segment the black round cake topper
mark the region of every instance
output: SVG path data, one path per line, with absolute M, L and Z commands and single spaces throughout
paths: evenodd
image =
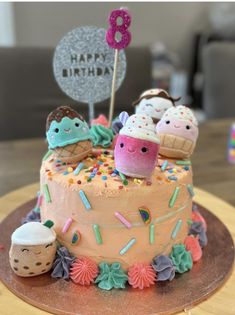
M 92 26 L 83 26 L 75 29 L 66 34 L 60 41 L 55 50 L 53 61 L 53 69 L 55 78 L 62 91 L 75 100 L 91 104 L 100 102 L 110 97 L 113 73 L 114 55 L 114 50 L 109 47 L 105 39 L 106 34 L 106 30 Z M 126 59 L 124 51 L 122 50 L 119 55 L 119 65 L 117 73 L 116 90 L 120 87 L 125 77 L 126 69 Z

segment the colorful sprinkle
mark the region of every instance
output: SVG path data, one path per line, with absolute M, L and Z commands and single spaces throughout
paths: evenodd
M 169 161 L 165 160 L 161 167 L 161 171 L 164 172 L 168 164 L 168 162 Z
M 177 181 L 177 177 L 175 176 L 168 176 L 168 179 L 175 181 Z
M 68 167 L 67 170 L 69 173 L 73 172 L 73 168 L 72 167 Z
M 126 221 L 125 217 L 122 216 L 119 212 L 115 212 L 115 217 L 121 221 L 127 228 L 131 228 L 132 227 L 131 223 L 127 220 Z
M 48 186 L 46 183 L 44 186 L 43 184 L 44 195 L 45 193 L 45 198 L 47 203 L 51 203 L 51 198 Z
M 151 214 L 150 210 L 146 207 L 139 207 L 139 209 L 138 209 L 142 219 L 145 224 L 149 224 L 151 221 Z
M 185 160 L 179 160 L 175 162 L 177 163 L 175 164 L 180 165 L 191 165 L 191 161 L 187 160 L 183 161 Z
M 84 168 L 84 164 L 83 163 L 79 163 L 77 167 L 76 168 L 73 173 L 74 175 L 78 175 L 83 168 Z
M 190 184 L 188 184 L 187 187 L 187 189 L 191 197 L 194 197 L 195 193 L 194 194 L 193 186 Z
M 89 210 L 91 209 L 91 205 L 86 196 L 84 191 L 82 190 L 80 190 L 79 193 L 81 199 L 86 209 Z
M 120 255 L 124 255 L 136 242 L 136 240 L 137 239 L 133 238 L 127 243 L 127 245 L 121 249 L 119 253 Z
M 174 205 L 178 196 L 180 189 L 180 187 L 176 187 L 171 198 L 170 197 L 169 206 L 171 209 Z
M 173 239 L 175 239 L 181 227 L 183 221 L 180 219 L 179 219 L 174 228 L 172 232 L 171 237 Z
M 128 185 L 128 180 L 127 180 L 125 175 L 120 172 L 119 171 L 119 175 L 122 181 L 123 185 L 126 185 L 124 186 Z
M 67 232 L 73 221 L 73 219 L 72 218 L 68 218 L 64 226 L 63 225 L 62 233 L 65 234 Z
M 155 238 L 154 233 L 155 227 L 153 223 L 151 223 L 149 227 L 149 241 L 151 245 L 154 244 Z
M 72 239 L 72 245 L 74 245 L 78 243 L 81 239 L 81 235 L 79 231 L 75 231 L 77 232 L 74 232 Z
M 94 231 L 97 244 L 101 244 L 103 243 L 100 231 L 99 225 L 95 224 L 93 224 L 93 229 Z
M 107 176 L 104 175 L 100 178 L 102 178 L 102 180 L 107 180 Z

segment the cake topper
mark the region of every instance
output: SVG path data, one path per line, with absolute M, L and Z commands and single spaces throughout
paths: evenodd
M 114 67 L 112 83 L 112 87 L 110 104 L 109 113 L 109 127 L 111 127 L 113 117 L 114 109 L 115 97 L 116 83 L 118 67 L 118 63 L 120 63 L 119 56 L 119 50 L 126 48 L 130 44 L 131 38 L 131 34 L 128 29 L 131 23 L 131 16 L 128 10 L 124 8 L 120 8 L 112 11 L 109 17 L 109 24 L 110 26 L 106 33 L 106 40 L 109 46 L 115 50 Z M 119 40 L 118 38 L 118 34 L 122 36 Z
M 110 48 L 105 39 L 106 35 L 106 30 L 92 26 L 83 26 L 75 29 L 66 34 L 60 41 L 55 50 L 53 61 L 53 69 L 55 78 L 62 91 L 75 100 L 89 104 L 89 115 L 90 120 L 94 118 L 94 104 L 102 101 L 108 98 L 111 93 L 112 79 L 114 70 L 113 66 L 114 62 L 114 50 Z M 125 76 L 126 68 L 126 59 L 124 51 L 121 51 L 119 55 L 119 66 L 116 72 L 116 78 L 115 91 L 120 87 Z
M 114 151 L 115 163 L 115 167 L 119 172 L 131 177 L 142 178 L 146 178 L 150 177 L 157 163 L 157 156 L 159 149 L 159 145 L 160 141 L 155 131 L 155 127 L 151 118 L 145 115 L 136 114 L 129 117 L 126 121 L 118 136 Z M 128 116 L 122 114 L 120 118 L 126 120 L 123 118 Z
M 179 100 L 181 98 L 172 98 L 165 90 L 161 89 L 151 89 L 144 92 L 140 95 L 139 99 L 132 103 L 135 107 L 136 105 L 136 113 L 141 114 L 145 114 L 149 116 L 153 119 L 153 121 L 155 124 L 160 120 L 167 109 L 175 105 L 175 102 Z
M 11 238 L 11 246 L 9 254 L 10 260 L 10 264 L 13 271 L 19 276 L 25 277 L 29 277 L 39 275 L 48 272 L 51 268 L 55 257 L 56 251 L 56 235 L 53 229 L 49 228 L 43 224 L 38 222 L 29 222 L 21 226 L 14 231 Z
M 48 115 L 46 126 L 46 132 L 47 140 L 49 145 L 49 149 L 52 149 L 55 153 L 56 157 L 60 160 L 64 162 L 77 162 L 81 160 L 87 156 L 91 152 L 92 148 L 91 137 L 87 123 L 84 121 L 83 117 L 70 107 L 68 105 L 59 107 Z
M 194 150 L 196 143 L 198 135 L 198 123 L 192 111 L 188 107 L 181 105 L 169 108 L 165 113 L 162 118 L 158 123 L 156 127 L 157 134 L 159 135 L 161 143 L 159 151 L 161 155 L 172 158 L 187 158 L 191 156 Z

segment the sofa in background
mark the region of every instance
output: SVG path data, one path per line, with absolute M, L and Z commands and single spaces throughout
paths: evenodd
M 34 137 L 41 137 L 45 135 L 45 123 L 48 113 L 58 106 L 65 105 L 71 105 L 81 113 L 86 119 L 88 116 L 88 108 L 87 104 L 75 102 L 61 92 L 53 76 L 52 66 L 53 48 L 0 48 L 0 140 L 5 140 Z M 121 110 L 133 111 L 131 104 L 139 95 L 143 90 L 148 89 L 151 85 L 151 55 L 148 48 L 130 48 L 126 49 L 127 63 L 127 70 L 126 77 L 121 87 L 116 94 L 116 101 L 115 112 L 116 116 Z M 108 114 L 109 100 L 95 105 L 96 116 L 101 113 Z

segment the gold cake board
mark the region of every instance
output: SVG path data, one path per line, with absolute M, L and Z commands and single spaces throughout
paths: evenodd
M 170 283 L 158 284 L 147 290 L 140 291 L 129 288 L 125 290 L 113 290 L 109 292 L 102 291 L 94 286 L 88 287 L 77 286 L 70 282 L 51 279 L 48 274 L 33 278 L 23 279 L 16 276 L 11 272 L 9 265 L 4 267 L 3 262 L 7 261 L 9 241 L 4 250 L 0 252 L 0 277 L 6 285 L 0 282 L 0 305 L 1 315 L 27 315 L 31 314 L 40 315 L 48 313 L 26 303 L 8 290 L 6 286 L 27 302 L 57 314 L 80 314 L 84 315 L 113 314 L 143 314 L 169 314 L 186 307 L 185 312 L 192 315 L 217 314 L 235 314 L 235 273 L 232 269 L 234 254 L 233 244 L 227 229 L 213 214 L 220 218 L 226 225 L 235 240 L 235 208 L 214 196 L 196 188 L 195 202 L 208 209 L 214 214 L 202 209 L 202 214 L 208 219 L 208 227 L 209 245 L 205 248 L 202 260 L 194 266 L 190 272 L 180 275 Z M 5 225 L 12 225 L 11 228 L 15 228 L 23 214 L 30 210 L 35 201 L 27 201 L 34 198 L 39 186 L 37 183 L 15 191 L 0 198 L 0 220 L 6 219 Z M 4 236 L 9 238 L 11 233 L 10 228 L 5 235 L 1 224 L 0 243 L 3 243 Z M 62 305 L 71 305 L 70 312 L 60 311 Z M 12 211 L 25 202 L 28 202 L 16 212 L 12 214 Z M 75 300 L 79 305 L 75 308 L 71 301 Z M 221 288 L 216 293 L 209 297 L 217 287 Z M 214 257 L 220 257 L 220 261 L 215 262 Z M 216 248 L 212 246 L 214 241 L 218 244 Z M 206 299 L 208 299 L 194 307 L 195 304 Z M 226 254 L 221 261 L 221 253 Z M 222 285 L 231 273 L 228 281 Z M 10 213 L 10 217 L 6 218 Z

